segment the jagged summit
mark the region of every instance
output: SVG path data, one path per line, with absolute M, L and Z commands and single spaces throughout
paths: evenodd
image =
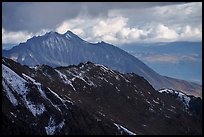
M 60 33 L 53 31 L 49 31 L 51 32 L 47 32 L 46 34 L 51 34 L 49 35 L 58 34 Z
M 72 32 L 73 31 L 68 30 L 63 34 L 66 35 L 68 34 L 74 36 L 72 35 L 76 36 L 77 35 Z
M 76 40 L 83 41 L 82 39 L 75 34 L 69 30 L 63 34 L 61 34 L 55 31 L 51 31 L 47 32 L 43 35 L 39 36 L 34 36 L 26 41 L 29 42 L 35 40 L 44 40 L 52 38 L 54 39 L 57 38 L 59 39 L 64 38 L 69 40 L 73 40 L 78 41 Z
M 80 41 L 85 41 L 78 36 L 69 30 L 65 33 L 61 35 L 64 35 L 67 39 L 71 40 Z

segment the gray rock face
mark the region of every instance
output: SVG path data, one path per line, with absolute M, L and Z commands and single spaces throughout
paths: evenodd
M 157 73 L 135 57 L 131 55 L 117 47 L 104 42 L 94 43 L 90 43 L 83 40 L 76 35 L 71 32 L 72 31 L 68 31 L 64 34 L 60 34 L 56 32 L 49 32 L 42 36 L 34 37 L 30 39 L 25 43 L 22 43 L 15 47 L 10 50 L 3 50 L 3 56 L 10 58 L 24 65 L 33 66 L 38 65 L 45 64 L 49 65 L 53 67 L 62 66 L 66 66 L 74 64 L 78 64 L 82 62 L 90 61 L 94 63 L 101 64 L 105 65 L 110 68 L 124 73 L 129 73 L 133 72 L 143 77 L 147 80 L 152 84 L 154 88 L 158 89 L 163 88 L 172 88 L 178 90 L 183 90 L 183 92 L 187 92 L 188 94 L 192 94 L 196 96 L 202 96 L 202 88 L 200 85 L 190 82 L 178 80 L 162 76 Z

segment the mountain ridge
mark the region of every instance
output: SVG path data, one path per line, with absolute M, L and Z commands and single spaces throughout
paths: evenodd
M 78 64 L 82 62 L 86 62 L 89 61 L 105 65 L 115 70 L 125 73 L 129 73 L 133 72 L 139 75 L 144 77 L 146 79 L 152 84 L 154 88 L 158 89 L 163 88 L 172 88 L 180 90 L 184 90 L 184 92 L 192 93 L 197 96 L 202 96 L 202 87 L 199 85 L 190 84 L 189 82 L 176 80 L 166 77 L 161 76 L 138 59 L 132 55 L 113 45 L 104 42 L 94 43 L 90 43 L 83 40 L 76 35 L 70 31 L 65 32 L 67 33 L 61 34 L 54 32 L 46 33 L 44 36 L 34 37 L 28 40 L 24 43 L 22 43 L 15 47 L 10 50 L 4 51 L 2 52 L 3 56 L 10 58 L 25 65 L 32 66 L 43 64 L 45 64 L 56 67 L 57 66 L 66 66 L 74 64 Z M 191 89 L 188 91 L 185 89 Z
M 202 134 L 202 111 L 201 102 L 195 98 L 193 102 L 189 101 L 188 105 L 194 107 L 186 107 L 180 99 L 178 100 L 171 95 L 158 92 L 143 78 L 133 73 L 125 74 L 118 72 L 99 64 L 95 64 L 90 62 L 78 64 L 77 66 L 61 67 L 53 68 L 47 65 L 42 65 L 32 68 L 15 62 L 6 58 L 2 58 L 2 64 L 3 71 L 2 82 L 3 88 L 2 92 L 3 98 L 2 102 L 3 124 L 3 134 L 54 134 L 58 135 L 79 134 L 106 134 L 110 135 L 119 134 Z

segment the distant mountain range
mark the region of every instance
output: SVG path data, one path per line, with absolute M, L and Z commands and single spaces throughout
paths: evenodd
M 175 42 L 169 42 L 147 43 L 142 43 L 126 44 L 118 47 L 126 51 L 132 55 L 136 57 L 146 64 L 151 68 L 160 74 L 163 75 L 171 77 L 190 81 L 195 82 L 202 85 L 202 42 L 192 42 L 183 41 L 179 41 Z
M 170 89 L 163 89 L 156 91 L 144 78 L 132 73 L 124 74 L 113 70 L 103 65 L 91 63 L 91 62 L 82 63 L 65 67 L 58 67 L 54 68 L 47 65 L 40 65 L 33 67 L 22 65 L 10 59 L 2 57 L 2 135 L 20 135 L 24 134 L 29 135 L 136 135 L 187 135 L 202 135 L 202 102 L 201 98 L 187 95 L 184 93 Z
M 7 57 L 16 61 L 24 65 L 27 65 L 31 67 L 38 65 L 46 64 L 53 67 L 62 66 L 66 66 L 74 64 L 78 64 L 82 62 L 90 61 L 94 63 L 106 65 L 106 66 L 123 73 L 129 73 L 133 72 L 143 77 L 147 80 L 152 84 L 154 88 L 158 89 L 165 88 L 169 88 L 182 91 L 188 94 L 191 94 L 197 96 L 202 96 L 202 86 L 195 83 L 182 80 L 175 79 L 167 77 L 161 76 L 135 57 L 117 47 L 104 42 L 94 43 L 90 43 L 81 39 L 70 31 L 68 31 L 64 34 L 60 34 L 56 32 L 49 32 L 42 36 L 34 37 L 28 40 L 24 43 L 21 43 L 17 46 L 16 46 L 9 50 L 3 50 L 2 52 L 3 56 Z

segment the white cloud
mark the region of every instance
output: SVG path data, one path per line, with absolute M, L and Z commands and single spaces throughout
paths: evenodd
M 70 30 L 74 33 L 80 36 L 83 36 L 84 34 L 83 28 L 84 28 L 87 26 L 84 24 L 88 22 L 85 22 L 85 20 L 78 18 L 74 18 L 76 19 L 72 19 L 65 21 L 56 27 L 58 28 L 54 29 L 57 30 L 55 31 L 62 34 L 64 33 L 68 30 Z
M 68 30 L 71 30 L 72 27 L 71 26 L 68 22 L 64 22 L 55 30 L 60 33 L 65 33 L 67 29 Z
M 15 44 L 17 43 L 24 42 L 28 39 L 32 37 L 32 34 L 30 34 L 27 32 L 23 31 L 13 32 L 9 32 L 5 30 L 2 28 L 2 43 L 5 44 L 9 44 L 7 43 L 11 44 Z
M 48 29 L 43 29 L 38 32 L 34 34 L 36 35 L 34 36 L 41 36 L 45 34 L 51 30 Z
M 99 37 L 107 34 L 115 35 L 114 34 L 119 31 L 126 26 L 128 19 L 123 17 L 114 17 L 112 18 L 108 18 L 104 20 L 102 18 L 98 23 L 97 22 L 93 28 L 93 31 L 92 29 L 94 36 L 98 37 L 97 36 L 99 36 Z
M 121 37 L 124 38 L 129 32 L 126 27 L 128 19 L 123 17 L 114 17 L 112 18 L 102 19 L 101 18 L 99 22 L 95 22 L 91 32 L 94 38 L 100 41 L 106 41 L 112 43 L 117 43 L 117 41 L 119 41 L 116 34 L 121 34 Z
M 50 31 L 52 30 L 47 29 L 43 29 L 38 32 L 34 34 L 35 33 L 30 33 L 26 31 L 19 31 L 15 32 L 11 31 L 8 31 L 3 28 L 2 29 L 2 44 L 16 44 L 16 45 L 20 43 L 26 42 L 26 41 L 34 36 L 41 36 Z
M 182 40 L 187 40 L 188 39 L 190 41 L 198 41 L 202 40 L 202 28 L 200 27 L 192 28 L 192 27 L 188 25 L 183 27 L 181 32 L 180 35 L 179 39 Z
M 137 42 L 161 42 L 184 41 L 202 41 L 202 24 L 200 12 L 202 3 L 188 3 L 184 4 L 161 6 L 143 9 L 123 9 L 109 10 L 107 18 L 103 17 L 92 18 L 79 16 L 74 19 L 64 21 L 63 23 L 58 26 L 56 30 L 59 32 L 65 32 L 69 29 L 87 41 L 92 42 L 105 41 L 115 45 L 120 44 L 132 43 Z
M 177 55 L 161 54 L 147 54 L 143 55 L 138 55 L 138 57 L 145 61 L 153 63 L 159 63 L 157 62 L 166 63 L 170 63 L 177 64 L 181 62 L 182 61 L 198 61 L 198 55 L 196 54 L 181 55 Z
M 174 30 L 169 28 L 166 26 L 162 24 L 160 24 L 156 27 L 156 31 L 155 29 L 157 35 L 156 38 L 167 39 L 174 39 L 178 37 L 178 35 Z
M 134 42 L 145 36 L 147 36 L 147 33 L 140 29 L 136 28 L 132 28 L 128 27 L 128 18 L 116 16 L 117 17 L 99 18 L 90 19 L 88 18 L 84 18 L 78 17 L 78 18 L 65 21 L 56 28 L 56 31 L 60 33 L 64 33 L 68 30 L 70 30 L 78 35 L 83 38 L 91 42 L 105 41 L 113 44 Z

